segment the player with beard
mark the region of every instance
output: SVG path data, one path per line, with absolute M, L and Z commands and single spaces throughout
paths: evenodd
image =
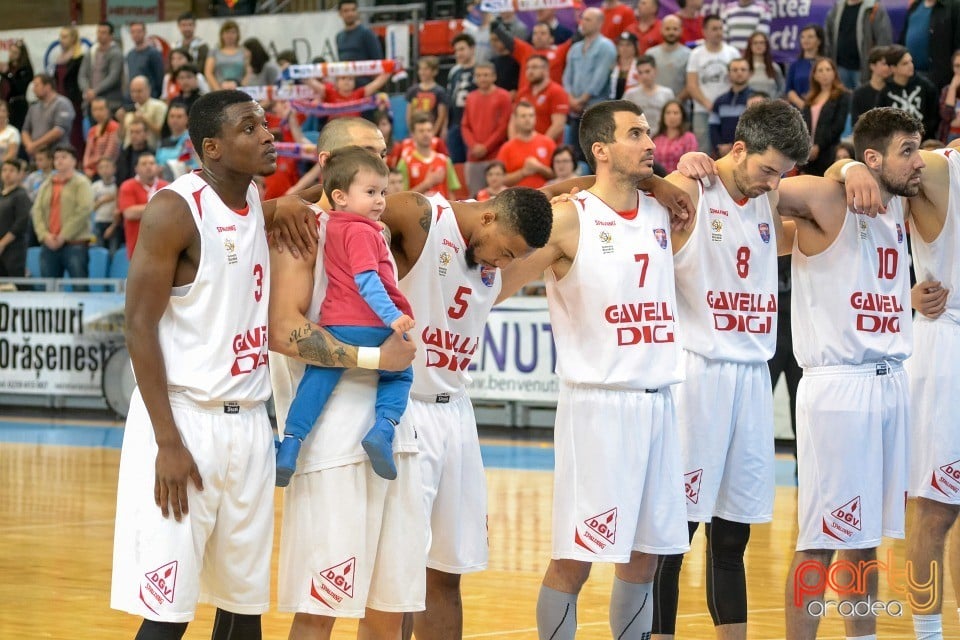
M 955 364 L 960 358 L 960 310 L 957 295 L 948 295 L 960 288 L 960 229 L 957 218 L 960 213 L 960 203 L 956 198 L 960 184 L 960 153 L 955 147 L 919 153 L 926 166 L 921 175 L 920 191 L 908 200 L 915 274 L 922 280 L 914 288 L 914 305 L 923 315 L 916 316 L 914 327 L 914 353 L 908 362 L 911 401 L 909 495 L 913 505 L 907 530 L 907 557 L 913 578 L 909 583 L 916 638 L 924 640 L 943 640 L 942 616 L 945 538 L 960 512 L 960 490 L 953 472 L 960 457 L 960 433 L 956 428 Z M 861 200 L 876 181 L 864 167 L 854 166 L 847 170 L 847 190 L 851 196 Z M 844 163 L 839 161 L 826 175 L 838 174 Z M 954 551 L 951 559 L 955 567 L 957 555 Z
M 782 181 L 778 211 L 796 221 L 797 237 L 792 258 L 794 352 L 804 371 L 797 397 L 798 478 L 800 532 L 785 599 L 787 640 L 814 639 L 823 605 L 823 578 L 836 551 L 839 559 L 860 567 L 875 560 L 881 537 L 904 537 L 904 498 L 907 488 L 907 453 L 908 385 L 902 362 L 913 352 L 909 269 L 902 197 L 918 196 L 925 163 L 919 152 L 924 127 L 916 117 L 892 108 L 876 108 L 862 115 L 854 129 L 855 152 L 879 186 L 879 198 L 887 212 L 876 217 L 846 215 L 848 200 L 841 185 L 832 179 L 802 176 Z M 846 637 L 876 640 L 876 616 L 860 614 L 863 604 L 845 619 Z M 864 592 L 844 596 L 859 602 L 877 601 L 877 576 L 867 577 Z M 868 195 L 852 203 L 861 208 L 875 205 Z
M 698 207 L 692 230 L 679 229 L 672 233 L 679 314 L 682 319 L 680 341 L 685 352 L 685 381 L 676 387 L 678 423 L 685 475 L 687 520 L 691 538 L 701 522 L 705 523 L 707 544 L 706 601 L 720 638 L 745 638 L 748 608 L 744 556 L 752 524 L 772 521 L 775 483 L 772 390 L 767 362 L 775 351 L 777 330 L 777 255 L 790 253 L 794 235 L 785 233 L 777 210 L 779 177 L 807 158 L 811 142 L 800 113 L 785 102 L 768 101 L 746 110 L 738 121 L 732 150 L 716 162 L 717 178 L 707 185 L 674 172 L 668 179 L 684 189 Z M 681 555 L 662 555 L 655 580 L 654 637 L 671 638 L 675 634 Z
M 912 325 L 908 307 L 909 285 L 902 196 L 918 196 L 924 160 L 918 152 L 924 125 L 917 119 L 896 109 L 874 109 L 860 118 L 853 133 L 856 155 L 863 159 L 871 179 L 849 187 L 845 196 L 841 183 L 844 172 L 833 168 L 826 178 L 802 176 L 781 181 L 777 206 L 781 216 L 792 218 L 797 233 L 792 254 L 794 352 L 804 372 L 797 398 L 800 531 L 792 570 L 788 578 L 786 602 L 787 639 L 814 638 L 823 608 L 824 578 L 837 551 L 840 560 L 862 567 L 874 560 L 881 536 L 903 537 L 906 458 L 907 382 L 902 363 L 912 352 Z M 877 596 L 876 576 L 868 577 L 862 593 L 852 594 L 855 614 L 844 618 L 848 637 L 875 640 L 875 616 L 858 614 Z M 703 177 L 713 173 L 704 166 L 681 168 L 688 175 Z M 872 215 L 886 207 L 885 215 L 870 217 L 847 215 L 848 211 Z
M 584 113 L 580 133 L 584 153 L 597 175 L 593 187 L 554 207 L 554 224 L 548 245 L 504 271 L 503 297 L 544 273 L 550 314 L 557 346 L 561 388 L 555 429 L 556 459 L 553 526 L 553 554 L 538 598 L 537 619 L 541 639 L 568 640 L 576 635 L 576 600 L 594 561 L 617 563 L 610 607 L 610 623 L 614 638 L 641 638 L 650 632 L 652 617 L 652 584 L 659 553 L 682 553 L 688 549 L 681 481 L 682 475 L 671 386 L 682 379 L 679 344 L 675 339 L 676 306 L 669 212 L 637 188 L 638 182 L 653 175 L 653 147 L 646 120 L 637 105 L 623 100 L 598 103 Z

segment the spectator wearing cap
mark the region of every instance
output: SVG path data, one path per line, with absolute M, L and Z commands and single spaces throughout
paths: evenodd
M 616 42 L 617 60 L 612 69 L 610 84 L 610 99 L 620 99 L 628 91 L 639 85 L 639 78 L 637 72 L 637 61 L 638 53 L 637 44 L 638 40 L 635 34 L 626 31 L 621 33 Z
M 41 245 L 40 262 L 41 278 L 59 278 L 66 272 L 72 278 L 86 278 L 88 274 L 88 247 L 92 233 L 91 224 L 91 214 L 94 202 L 92 184 L 88 178 L 76 170 L 78 159 L 76 150 L 71 145 L 61 145 L 54 150 L 53 159 L 55 172 L 41 186 L 33 205 L 31 213 L 36 236 Z M 87 290 L 76 286 L 75 290 Z
M 639 0 L 636 11 L 636 23 L 627 28 L 623 33 L 631 33 L 637 37 L 638 54 L 642 55 L 650 48 L 663 42 L 663 37 L 661 33 L 661 22 L 658 18 L 660 6 L 659 0 Z

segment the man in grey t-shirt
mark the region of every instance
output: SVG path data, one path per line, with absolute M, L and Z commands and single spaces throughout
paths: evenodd
M 663 18 L 661 25 L 661 32 L 664 42 L 647 50 L 646 54 L 654 58 L 656 65 L 658 82 L 663 85 L 672 89 L 677 99 L 683 101 L 687 99 L 686 84 L 686 69 L 691 50 L 680 42 L 682 35 L 682 22 L 676 15 L 670 15 Z
M 23 147 L 32 161 L 36 148 L 42 147 L 53 148 L 63 142 L 68 142 L 75 117 L 75 110 L 69 99 L 57 93 L 53 78 L 46 74 L 39 74 L 33 78 L 33 88 L 38 100 L 29 106 L 22 132 Z

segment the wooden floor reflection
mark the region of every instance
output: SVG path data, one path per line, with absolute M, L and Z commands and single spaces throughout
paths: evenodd
M 12 640 L 39 638 L 102 639 L 133 638 L 138 620 L 108 609 L 115 491 L 119 451 L 114 449 L 9 444 L 0 445 L 0 638 Z M 535 640 L 535 603 L 542 574 L 550 554 L 550 526 L 552 475 L 547 471 L 489 470 L 489 504 L 490 570 L 464 578 L 465 637 Z M 750 605 L 749 638 L 761 639 L 783 638 L 783 588 L 796 534 L 795 489 L 782 487 L 777 492 L 775 523 L 754 527 L 747 559 Z M 707 639 L 715 637 L 704 602 L 702 533 L 685 563 L 682 578 L 678 639 Z M 612 567 L 597 565 L 579 600 L 580 638 L 597 639 L 610 637 L 606 622 Z M 908 612 L 901 618 L 880 618 L 880 638 L 913 638 Z M 265 638 L 285 639 L 291 616 L 272 612 L 265 617 Z M 945 605 L 945 637 L 960 637 L 953 590 L 948 587 Z M 188 632 L 187 638 L 209 638 L 213 611 L 205 606 Z M 820 638 L 844 638 L 841 620 L 835 613 L 822 623 Z M 335 632 L 334 638 L 355 638 L 356 623 L 342 623 Z M 898 598 L 881 578 L 881 600 Z M 903 544 L 892 545 L 897 561 L 902 563 Z

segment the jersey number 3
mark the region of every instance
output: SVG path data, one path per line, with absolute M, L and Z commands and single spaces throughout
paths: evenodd
M 263 268 L 261 264 L 255 264 L 253 271 L 254 281 L 255 286 L 254 291 L 254 297 L 256 302 L 261 302 L 263 291 Z
M 460 286 L 454 296 L 454 305 L 448 308 L 447 312 L 449 317 L 453 319 L 460 319 L 465 315 L 468 305 L 467 296 L 472 293 L 472 289 L 464 286 Z

